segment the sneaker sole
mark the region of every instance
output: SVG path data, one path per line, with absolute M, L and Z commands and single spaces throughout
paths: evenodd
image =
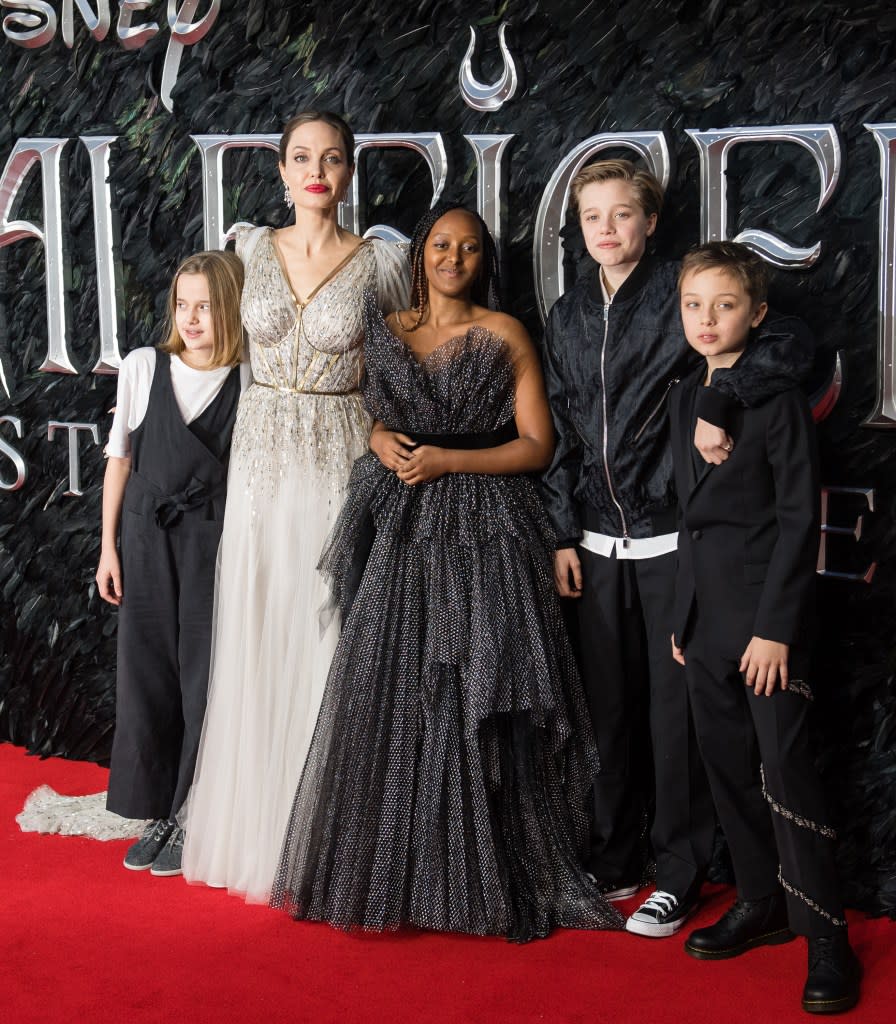
M 142 871 L 151 869 L 152 865 L 152 862 L 139 865 L 130 864 L 127 860 L 123 860 L 123 866 L 127 869 L 133 871 Z
M 690 945 L 687 939 L 684 945 L 685 951 L 691 956 L 697 959 L 710 960 L 716 960 L 734 958 L 754 948 L 767 945 L 775 945 L 784 944 L 794 940 L 797 936 L 788 929 L 781 929 L 752 939 L 738 946 L 720 950 L 705 950 Z
M 612 902 L 624 900 L 630 897 L 639 891 L 640 886 L 636 884 L 632 885 L 621 886 L 615 889 L 602 893 L 603 898 Z M 597 878 L 592 874 L 588 872 L 588 878 L 597 885 Z
M 157 870 L 154 865 L 151 868 L 151 875 L 158 877 L 169 877 L 182 875 L 182 868 Z
M 638 885 L 624 886 L 603 894 L 605 899 L 612 902 L 622 901 L 636 894 L 640 890 Z
M 636 921 L 631 917 L 626 920 L 625 929 L 628 933 L 650 938 L 665 938 L 673 935 L 680 930 L 690 915 L 690 912 L 680 918 L 663 924 L 642 922 Z

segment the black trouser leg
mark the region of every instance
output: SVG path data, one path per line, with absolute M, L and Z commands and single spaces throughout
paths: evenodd
M 795 689 L 760 697 L 744 684 L 736 661 L 712 651 L 696 631 L 685 653 L 697 729 L 719 817 L 728 840 L 740 897 L 750 900 L 762 898 L 778 890 L 778 866 L 787 891 L 788 915 L 793 932 L 813 937 L 833 934 L 844 919 L 834 858 L 833 835 L 828 823 L 822 791 L 810 748 L 807 720 L 809 701 Z M 805 659 L 792 655 L 789 668 L 791 677 L 804 679 Z M 774 802 L 770 807 L 763 793 L 760 762 L 764 771 L 767 792 Z
M 575 602 L 578 619 L 578 649 L 580 669 L 602 767 L 594 782 L 591 851 L 586 865 L 601 881 L 621 882 L 636 878 L 641 871 L 640 834 L 644 795 L 637 781 L 640 767 L 636 741 L 635 719 L 643 690 L 643 671 L 639 667 L 639 657 L 643 651 L 643 635 L 639 609 L 626 609 L 626 591 L 624 575 L 626 568 L 615 557 L 605 558 L 579 548 L 583 574 L 583 594 Z
M 775 693 L 771 698 L 758 697 L 744 686 L 757 735 L 783 882 L 787 895 L 788 915 L 792 932 L 810 937 L 831 936 L 845 920 L 835 860 L 835 835 L 831 826 L 811 746 L 808 721 L 811 700 L 796 688 Z M 808 659 L 791 656 L 790 672 L 806 684 Z
M 107 805 L 110 810 L 129 818 L 168 818 L 176 786 L 183 729 L 177 643 L 178 631 L 178 588 L 174 562 L 166 532 L 157 528 L 153 521 L 124 510 L 122 529 L 123 600 L 119 611 L 116 717 Z
M 183 524 L 173 532 L 172 541 L 181 585 L 179 589 L 178 658 L 183 729 L 183 738 L 177 770 L 177 779 L 170 812 L 172 818 L 180 809 L 192 784 L 207 699 L 211 650 L 216 558 L 222 524 L 209 521 Z
M 711 857 L 715 831 L 715 813 L 691 717 L 687 683 L 683 669 L 671 656 L 671 625 L 673 614 L 676 556 L 674 552 L 666 555 L 633 561 L 645 626 L 649 664 L 650 698 L 650 726 L 655 778 L 655 809 L 650 838 L 656 859 L 657 887 L 682 897 L 703 882 Z

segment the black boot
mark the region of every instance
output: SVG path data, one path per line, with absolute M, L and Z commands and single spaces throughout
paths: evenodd
M 850 945 L 846 928 L 830 936 L 808 939 L 808 975 L 802 998 L 802 1008 L 811 1013 L 838 1013 L 849 1009 L 857 1003 L 859 995 L 859 984 L 862 973 L 861 965 Z
M 684 943 L 687 954 L 699 959 L 723 959 L 737 956 L 757 946 L 781 944 L 790 941 L 795 937 L 789 929 L 784 893 L 780 891 L 771 896 L 755 901 L 737 900 L 715 925 L 693 931 Z

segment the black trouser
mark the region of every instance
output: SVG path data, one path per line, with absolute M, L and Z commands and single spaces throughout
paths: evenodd
M 758 697 L 738 673 L 739 661 L 714 650 L 710 636 L 701 636 L 699 619 L 685 651 L 687 676 L 697 733 L 715 803 L 730 848 L 739 897 L 749 901 L 766 897 L 778 890 L 779 866 L 786 893 L 790 926 L 795 933 L 813 937 L 833 934 L 844 919 L 834 858 L 833 832 L 828 825 L 824 799 L 809 741 L 806 672 L 808 657 L 792 651 L 788 668 L 794 688 Z M 763 794 L 761 765 L 769 801 Z
M 588 869 L 603 881 L 614 882 L 637 878 L 641 870 L 639 844 L 640 828 L 645 804 L 644 765 L 649 763 L 652 743 L 655 792 L 655 810 L 650 835 L 657 866 L 657 887 L 683 897 L 703 880 L 711 857 L 715 824 L 712 805 L 691 723 L 685 673 L 671 657 L 671 630 L 676 562 L 675 552 L 647 559 L 621 560 L 599 556 L 579 547 L 583 576 L 583 593 L 577 602 L 581 670 L 601 760 L 601 770 L 594 783 L 594 813 Z M 649 738 L 639 726 L 638 708 L 643 707 L 645 691 L 649 694 Z
M 223 523 L 195 519 L 188 514 L 171 529 L 160 529 L 150 516 L 139 516 L 125 507 L 121 534 L 123 594 L 118 627 L 118 671 L 116 695 L 116 722 L 107 805 L 110 810 L 129 818 L 172 818 L 180 808 L 192 783 L 208 688 L 216 554 Z

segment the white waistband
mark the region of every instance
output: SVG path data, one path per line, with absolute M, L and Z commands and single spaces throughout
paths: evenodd
M 622 538 L 609 536 L 589 531 L 584 531 L 580 546 L 593 553 L 610 558 L 615 551 L 617 559 L 642 559 L 655 557 L 673 552 L 677 549 L 678 532 L 647 538 Z

